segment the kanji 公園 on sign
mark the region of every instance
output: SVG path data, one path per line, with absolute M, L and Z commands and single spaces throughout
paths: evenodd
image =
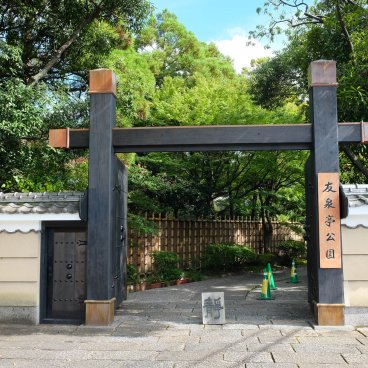
M 341 268 L 341 250 L 340 217 L 339 188 L 339 173 L 318 173 L 318 202 L 319 224 L 320 263 L 320 268 Z

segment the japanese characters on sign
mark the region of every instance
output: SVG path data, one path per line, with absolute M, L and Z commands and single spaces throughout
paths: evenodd
M 320 268 L 341 268 L 341 246 L 340 223 L 339 183 L 339 173 L 318 173 L 318 202 L 319 224 L 320 263 Z
M 224 296 L 224 292 L 213 292 L 211 293 L 202 293 L 202 310 L 203 324 L 225 324 L 225 313 Z

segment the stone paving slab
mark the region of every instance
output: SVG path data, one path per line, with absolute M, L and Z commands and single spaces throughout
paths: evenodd
M 358 345 L 330 345 L 332 344 L 325 345 L 317 342 L 314 344 L 291 344 L 293 350 L 297 353 L 318 353 L 323 354 L 324 352 L 329 353 L 344 354 L 348 353 L 351 354 L 361 354 L 361 352 Z
M 359 344 L 359 341 L 353 336 L 349 336 L 343 335 L 345 336 L 318 336 L 318 344 L 323 345 L 355 345 Z M 316 338 L 313 336 L 301 336 L 297 338 L 300 344 L 312 344 L 316 342 Z
M 168 342 L 185 343 L 192 342 L 199 343 L 200 339 L 200 337 L 198 336 L 159 336 L 159 341 L 160 343 L 164 342 Z
M 51 368 L 64 368 L 68 366 L 68 363 L 64 361 L 46 360 L 38 360 L 18 359 L 0 359 L 0 367 L 3 368 Z M 94 365 L 94 368 L 106 368 L 106 365 Z M 78 365 L 78 367 L 82 367 L 84 365 Z
M 151 361 L 155 360 L 160 353 L 155 351 L 146 351 L 142 350 L 138 351 L 134 351 L 130 350 L 131 351 L 95 351 L 91 352 L 89 359 L 94 360 L 113 360 L 124 361 L 128 360 L 133 361 Z
M 359 364 L 364 364 L 368 365 L 368 354 L 354 354 L 344 353 L 343 356 L 347 363 L 350 364 L 356 364 L 361 365 Z
M 75 360 L 86 360 L 90 359 L 93 352 L 89 351 L 69 350 L 57 351 L 53 350 L 33 349 L 0 349 L 0 359 L 19 359 L 42 360 L 64 360 L 68 359 Z
M 235 324 L 226 324 L 222 326 L 223 330 L 230 330 L 235 329 L 246 330 L 257 331 L 260 329 L 258 325 L 254 324 L 245 324 L 241 323 L 237 324 L 233 323 Z
M 368 337 L 368 328 L 358 328 L 357 331 L 358 331 L 365 336 Z
M 298 326 L 285 328 L 283 325 L 280 329 L 281 334 L 284 336 L 293 336 L 297 337 L 306 336 L 320 336 L 320 334 L 314 330 L 309 326 L 310 327 L 300 327 Z
M 295 364 L 304 363 L 329 364 L 344 364 L 345 362 L 343 358 L 340 354 L 324 352 L 320 354 L 314 353 L 299 353 L 277 352 L 273 352 L 272 355 L 275 362 L 280 363 L 297 363 Z
M 252 352 L 262 352 L 260 351 L 267 352 L 290 352 L 290 353 L 295 351 L 292 346 L 291 344 L 277 344 L 273 343 L 263 344 L 259 343 L 257 344 L 246 344 L 247 351 Z M 234 349 L 232 348 L 228 350 L 236 350 L 236 346 Z
M 280 333 L 280 336 L 275 336 L 269 335 L 263 334 L 265 335 L 259 335 L 258 338 L 261 344 L 271 344 L 269 343 L 278 344 L 293 343 L 297 343 L 298 341 L 296 337 L 290 336 L 282 336 Z
M 225 361 L 234 362 L 241 362 L 245 363 L 249 362 L 262 363 L 273 363 L 273 360 L 271 354 L 267 352 L 241 352 L 229 351 L 224 354 L 224 359 Z
M 350 367 L 357 368 L 363 367 L 365 366 L 347 365 L 346 363 L 340 364 L 334 363 L 336 364 L 319 364 L 301 363 L 297 365 L 299 366 L 299 368 L 339 368 L 352 368 Z
M 191 361 L 193 362 L 178 362 L 175 364 L 175 368 L 244 368 L 246 364 L 242 363 L 219 361 L 207 361 L 195 362 Z
M 215 351 L 213 352 L 206 350 L 196 350 L 194 355 L 192 351 L 171 352 L 159 352 L 155 360 L 162 361 L 169 361 L 174 359 L 174 361 L 222 361 L 224 353 Z
M 224 334 L 222 329 L 216 330 L 218 329 L 212 330 L 204 329 L 206 330 L 197 330 L 191 331 L 190 336 L 195 336 L 208 337 L 212 339 L 218 337 L 222 335 L 226 335 L 227 338 L 233 337 L 236 338 L 240 338 L 242 335 L 242 330 L 236 329 L 230 329 L 226 331 L 226 334 Z
M 361 344 L 355 347 L 359 350 L 360 353 L 364 354 L 368 354 L 368 346 L 366 345 L 361 345 Z
M 296 368 L 300 367 L 296 364 L 290 363 L 246 363 L 245 368 Z
M 308 365 L 301 364 L 300 367 L 301 368 L 336 368 L 368 368 L 368 365 L 363 364 L 361 365 L 345 365 L 347 364 L 342 365 L 338 364 L 332 365 L 327 364 L 327 365 L 324 364 Z

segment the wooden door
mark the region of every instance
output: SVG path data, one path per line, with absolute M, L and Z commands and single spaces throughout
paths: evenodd
M 55 228 L 49 230 L 47 279 L 47 312 L 46 318 L 50 319 L 73 320 L 84 320 L 85 312 L 84 300 L 86 299 L 86 248 L 87 244 L 86 235 L 86 231 L 81 229 L 71 229 Z

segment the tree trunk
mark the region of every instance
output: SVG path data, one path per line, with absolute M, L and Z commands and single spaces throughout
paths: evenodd
M 229 188 L 228 194 L 229 206 L 229 214 L 230 218 L 233 218 L 234 216 L 234 204 L 232 192 Z
M 31 86 L 35 85 L 43 78 L 47 75 L 50 70 L 60 59 L 65 52 L 77 39 L 84 30 L 92 23 L 94 19 L 96 19 L 102 9 L 100 7 L 96 7 L 80 25 L 76 29 L 68 40 L 51 56 L 49 60 L 46 64 L 36 75 L 32 76 L 31 80 L 29 84 Z
M 342 149 L 345 154 L 356 168 L 364 175 L 367 180 L 368 180 L 368 170 L 360 160 L 359 162 L 359 160 L 354 153 L 348 146 L 344 145 L 342 145 Z
M 354 46 L 352 42 L 351 37 L 345 23 L 341 9 L 339 0 L 336 0 L 336 12 L 338 21 L 342 32 L 345 37 L 348 44 L 349 49 L 351 58 L 353 65 L 356 65 L 355 59 L 355 53 Z
M 262 220 L 263 240 L 263 253 L 269 253 L 271 252 L 272 244 L 272 240 L 273 228 L 272 221 L 269 215 L 268 211 L 263 210 L 262 213 Z
M 258 197 L 257 192 L 254 192 L 252 198 L 252 204 L 251 219 L 254 220 L 256 219 L 257 215 L 256 207 L 257 203 L 257 201 Z

